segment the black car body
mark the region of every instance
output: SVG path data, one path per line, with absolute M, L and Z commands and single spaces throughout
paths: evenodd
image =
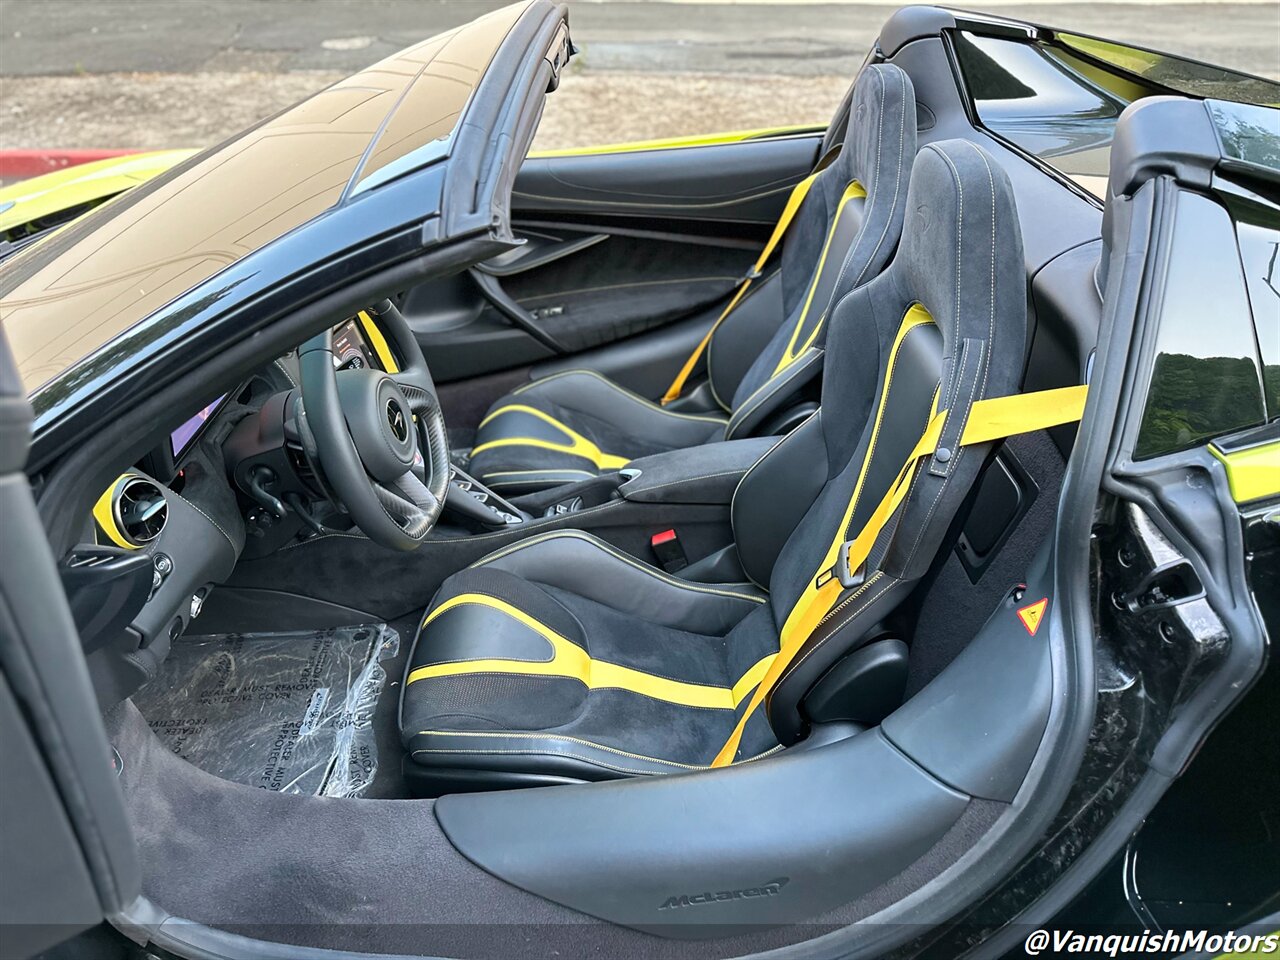
M 87 929 L 62 950 L 160 950 L 176 956 L 627 955 L 994 956 L 1017 948 L 1036 928 L 1241 929 L 1277 909 L 1275 668 L 1267 669 L 1267 628 L 1276 624 L 1280 484 L 1280 137 L 1272 82 L 1019 22 L 928 7 L 905 7 L 887 22 L 864 71 L 892 65 L 909 78 L 920 146 L 978 150 L 995 185 L 1007 180 L 1017 215 L 1028 308 L 1023 394 L 1088 390 L 1083 419 L 1000 437 L 913 589 L 864 639 L 885 656 L 875 669 L 840 659 L 803 694 L 776 747 L 743 764 L 654 775 L 533 770 L 421 767 L 388 691 L 361 724 L 380 731 L 377 775 L 349 796 L 245 789 L 171 756 L 187 704 L 144 716 L 129 701 L 164 692 L 164 662 L 199 629 L 222 638 L 294 630 L 316 639 L 372 622 L 424 642 L 450 577 L 533 542 L 576 530 L 669 586 L 769 601 L 748 560 L 740 524 L 764 527 L 791 506 L 735 494 L 783 438 L 849 419 L 817 380 L 802 382 L 754 436 L 712 443 L 710 468 L 685 450 L 599 463 L 599 474 L 505 498 L 423 440 L 431 498 L 381 506 L 415 542 L 387 551 L 340 489 L 316 382 L 399 384 L 366 433 L 448 423 L 454 448 L 471 444 L 487 406 L 514 388 L 585 367 L 650 403 L 721 311 L 793 190 L 858 120 L 852 91 L 828 129 L 661 149 L 525 158 L 543 103 L 572 51 L 564 7 L 531 0 L 405 52 L 192 159 L 3 261 L 0 278 L 4 554 L 0 564 L 4 734 L 13 758 L 5 786 L 5 921 L 21 952 L 34 953 Z M 725 407 L 709 378 L 670 407 L 693 420 Z M 1195 845 L 1225 867 L 1213 878 L 1178 843 L 1196 814 Z M 341 407 L 371 482 L 390 483 L 370 463 L 353 407 Z M 907 213 L 909 231 L 944 222 L 928 197 Z

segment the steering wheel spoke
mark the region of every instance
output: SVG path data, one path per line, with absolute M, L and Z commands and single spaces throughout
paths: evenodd
M 407 472 L 388 485 L 375 480 L 370 481 L 381 506 L 406 535 L 418 541 L 428 533 L 440 511 L 442 504 L 412 472 Z
M 400 389 L 409 402 L 411 411 L 418 416 L 438 409 L 439 405 L 434 386 L 429 376 L 423 376 L 420 370 L 409 369 L 390 376 Z

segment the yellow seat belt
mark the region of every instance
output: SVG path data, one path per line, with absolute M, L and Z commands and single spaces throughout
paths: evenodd
M 688 358 L 661 399 L 661 403 L 665 405 L 678 398 L 685 384 L 705 351 L 718 327 L 740 302 L 754 280 L 760 277 L 764 268 L 796 216 L 807 194 L 820 174 L 837 156 L 840 148 L 837 146 L 824 155 L 812 173 L 797 184 L 788 198 L 782 214 L 766 244 L 752 267 L 740 282 L 733 297 Z
M 817 572 L 793 607 L 781 631 L 780 648 L 750 700 L 734 730 L 711 764 L 714 768 L 732 763 L 749 717 L 759 707 L 815 629 L 830 615 L 845 590 L 854 586 L 869 587 L 878 574 L 860 583 L 858 577 L 879 535 L 908 493 L 920 459 L 933 454 L 944 429 L 947 411 L 936 413 L 891 485 L 855 539 L 843 542 L 841 529 Z M 958 445 L 968 446 L 1077 421 L 1082 417 L 1088 386 L 1077 386 L 977 401 L 973 404 Z

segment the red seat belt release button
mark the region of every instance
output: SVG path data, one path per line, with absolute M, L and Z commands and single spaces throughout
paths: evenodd
M 687 566 L 688 562 L 683 547 L 678 538 L 676 531 L 672 528 L 654 534 L 650 539 L 650 544 L 655 556 L 662 568 L 668 572 L 675 572 Z

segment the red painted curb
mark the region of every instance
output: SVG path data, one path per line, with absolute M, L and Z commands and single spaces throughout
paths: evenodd
M 33 177 L 81 164 L 141 152 L 129 149 L 14 150 L 0 150 L 0 179 L 12 180 Z

